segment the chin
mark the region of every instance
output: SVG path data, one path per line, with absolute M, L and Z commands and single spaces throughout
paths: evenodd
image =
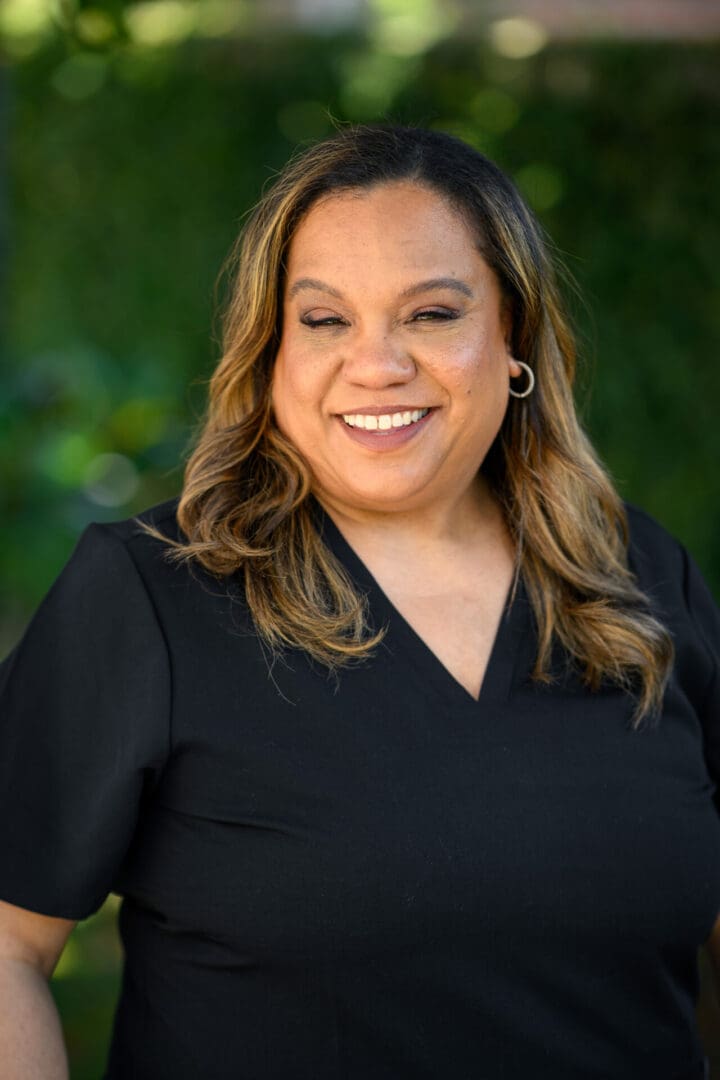
M 317 487 L 317 493 L 321 500 L 326 499 L 329 503 L 360 511 L 396 512 L 416 509 L 427 501 L 433 501 L 424 490 L 424 486 L 387 486 L 380 489 L 370 486 L 363 488 L 355 486 L 340 486 L 337 482 L 331 485 Z

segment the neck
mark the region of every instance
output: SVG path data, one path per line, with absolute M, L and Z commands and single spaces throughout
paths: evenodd
M 349 541 L 364 544 L 402 545 L 405 549 L 462 544 L 477 541 L 482 535 L 504 529 L 502 513 L 483 476 L 479 473 L 472 485 L 459 498 L 437 501 L 429 505 L 406 510 L 374 510 L 350 506 L 323 494 L 315 494 L 319 503 Z

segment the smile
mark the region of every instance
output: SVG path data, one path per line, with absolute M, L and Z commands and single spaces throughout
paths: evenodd
M 342 419 L 348 426 L 370 431 L 387 431 L 407 427 L 424 418 L 430 412 L 429 408 L 425 408 L 408 411 L 376 415 L 358 414 L 342 414 Z

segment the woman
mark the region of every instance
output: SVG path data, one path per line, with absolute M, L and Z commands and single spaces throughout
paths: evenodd
M 687 553 L 644 514 L 625 510 L 577 424 L 572 402 L 573 351 L 537 226 L 507 177 L 481 155 L 447 135 L 400 128 L 345 129 L 292 162 L 256 209 L 239 247 L 222 359 L 212 382 L 207 421 L 188 465 L 182 497 L 116 526 L 90 526 L 5 670 L 0 787 L 5 824 L 0 867 L 6 1077 L 63 1077 L 63 1048 L 45 982 L 73 925 L 118 891 L 126 961 L 107 1078 L 128 1078 L 503 1078 L 699 1080 L 706 1071 L 694 1024 L 697 948 L 706 940 L 720 966 L 720 827 L 712 788 L 720 773 L 716 609 Z

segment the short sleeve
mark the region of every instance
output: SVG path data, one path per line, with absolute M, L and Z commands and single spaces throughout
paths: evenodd
M 683 549 L 684 561 L 684 591 L 686 603 L 698 636 L 702 659 L 696 669 L 690 690 L 703 728 L 705 753 L 710 774 L 717 788 L 715 799 L 720 813 L 720 611 L 692 558 Z
M 73 554 L 34 617 L 21 642 L 0 667 L 0 899 L 48 915 L 81 920 L 96 910 L 110 891 L 135 832 L 142 805 L 156 783 L 168 753 L 170 682 L 167 648 L 150 599 L 127 545 L 109 526 L 92 525 L 84 532 Z

